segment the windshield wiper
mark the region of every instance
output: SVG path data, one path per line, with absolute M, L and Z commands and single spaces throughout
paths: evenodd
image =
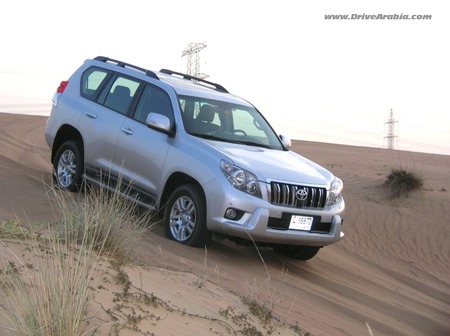
M 268 145 L 263 144 L 258 142 L 250 141 L 243 141 L 237 140 L 233 140 L 229 142 L 231 142 L 241 144 L 252 146 L 258 147 L 267 148 L 271 149 L 272 147 Z
M 189 133 L 190 135 L 198 137 L 205 139 L 212 140 L 227 141 L 227 139 L 226 139 L 212 135 L 213 134 L 196 133 Z
M 211 134 L 197 133 L 190 133 L 191 135 L 199 137 L 204 139 L 213 140 L 232 143 L 239 144 L 243 144 L 243 145 L 259 147 L 264 148 L 273 149 L 273 147 L 268 145 L 257 142 L 251 141 L 246 141 L 242 140 L 225 138 L 216 136 Z

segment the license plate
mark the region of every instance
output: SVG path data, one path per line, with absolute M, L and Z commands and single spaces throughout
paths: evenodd
M 306 231 L 310 231 L 313 221 L 313 217 L 294 215 L 292 215 L 291 218 L 290 222 L 289 229 L 300 230 Z

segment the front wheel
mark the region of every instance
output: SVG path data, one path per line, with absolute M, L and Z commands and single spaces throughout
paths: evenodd
M 305 261 L 310 259 L 312 258 L 317 254 L 321 247 L 317 246 L 304 246 L 284 245 L 280 245 L 275 247 L 274 246 L 274 250 L 286 256 L 296 259 Z
M 71 191 L 79 191 L 82 184 L 82 176 L 84 167 L 83 158 L 79 143 L 73 140 L 70 140 L 63 143 L 56 152 L 53 162 L 54 176 L 57 185 L 63 189 Z
M 207 243 L 209 235 L 206 226 L 206 207 L 202 192 L 199 186 L 189 184 L 178 187 L 171 195 L 166 205 L 164 220 L 166 234 L 170 239 L 189 246 L 203 246 Z

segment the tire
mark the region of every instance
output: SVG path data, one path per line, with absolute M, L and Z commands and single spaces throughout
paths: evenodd
M 317 246 L 305 246 L 285 245 L 281 245 L 274 247 L 275 251 L 286 256 L 299 260 L 303 260 L 304 261 L 308 260 L 312 258 L 317 254 L 321 247 Z
M 70 191 L 75 192 L 80 190 L 82 185 L 82 177 L 84 169 L 84 165 L 83 158 L 79 143 L 74 140 L 70 140 L 63 143 L 56 152 L 53 163 L 55 181 L 60 188 Z
M 171 195 L 165 207 L 164 221 L 166 236 L 170 239 L 189 246 L 202 247 L 206 245 L 209 239 L 209 234 L 206 227 L 206 210 L 205 203 L 201 189 L 195 185 L 189 184 L 178 187 Z

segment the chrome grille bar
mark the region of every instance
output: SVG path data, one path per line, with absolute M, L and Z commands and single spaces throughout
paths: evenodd
M 299 208 L 318 209 L 324 208 L 326 203 L 326 189 L 324 188 L 295 185 L 277 182 L 270 182 L 270 202 L 273 204 L 284 206 Z

